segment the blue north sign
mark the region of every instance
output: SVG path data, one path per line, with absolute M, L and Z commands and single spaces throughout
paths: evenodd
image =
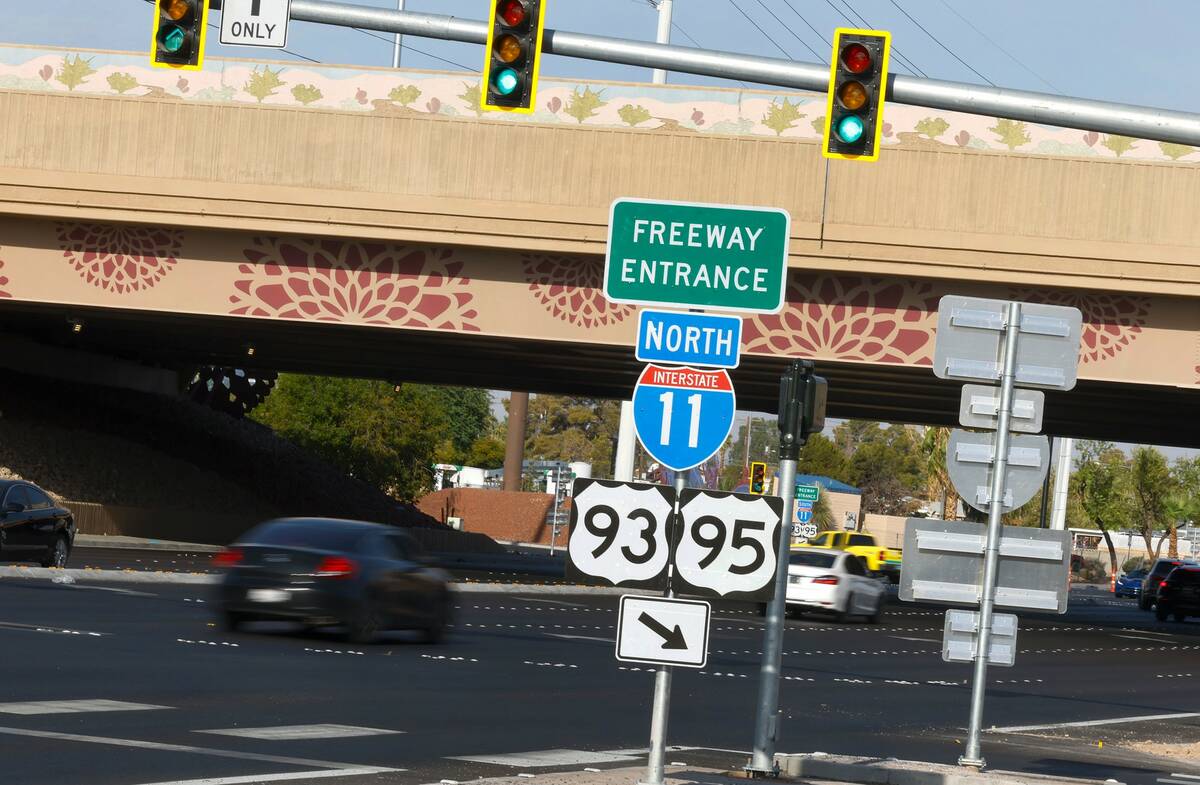
M 736 368 L 739 362 L 742 322 L 740 317 L 699 313 L 664 311 L 646 309 L 640 312 L 636 350 L 636 358 L 643 362 L 663 362 L 682 365 L 727 368 Z

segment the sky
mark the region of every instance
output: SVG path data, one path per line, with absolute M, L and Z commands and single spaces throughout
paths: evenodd
M 1164 45 L 1163 24 L 1177 30 L 1200 30 L 1200 4 L 1192 0 L 1162 0 L 1137 6 L 1125 0 L 1006 0 L 987 2 L 976 0 L 674 0 L 672 44 L 822 63 L 828 62 L 832 32 L 837 26 L 864 26 L 892 32 L 893 62 L 896 73 L 1196 112 L 1200 110 L 1188 43 Z M 0 43 L 149 51 L 154 6 L 144 0 L 56 0 L 52 3 L 0 0 Z M 391 66 L 392 38 L 385 34 L 294 21 L 289 31 L 287 52 L 222 46 L 215 34 L 209 36 L 206 56 L 315 61 L 322 63 Z M 650 0 L 546 0 L 548 28 L 651 41 L 655 37 L 658 15 Z M 483 58 L 480 45 L 406 37 L 402 65 L 411 68 L 479 72 Z M 546 76 L 649 82 L 650 69 L 547 56 L 540 71 Z M 485 20 L 490 0 L 402 0 L 406 10 Z M 667 80 L 674 84 L 736 85 L 740 83 L 674 73 Z M 359 5 L 395 8 L 398 0 L 340 0 Z M 504 417 L 498 395 L 493 410 Z M 1168 450 L 1171 457 L 1193 451 Z
M 1177 30 L 1200 30 L 1200 4 L 1192 0 L 1162 0 L 1141 6 L 1124 0 L 1005 0 L 996 3 L 973 0 L 675 0 L 672 43 L 811 62 L 827 62 L 833 28 L 863 19 L 872 27 L 892 31 L 895 72 L 905 73 L 905 60 L 928 77 L 1200 112 L 1200 92 L 1194 88 L 1188 45 L 1164 45 L 1163 23 Z M 139 51 L 148 51 L 153 14 L 147 0 L 56 0 L 52 3 L 0 0 L 0 42 Z M 290 27 L 288 53 L 220 46 L 215 35 L 209 36 L 207 56 L 292 59 L 309 58 L 325 63 L 389 66 L 392 50 L 389 35 L 297 22 Z M 653 41 L 658 14 L 647 0 L 547 0 L 547 24 L 550 28 Z M 482 63 L 482 46 L 408 37 L 402 65 L 412 68 L 478 71 Z M 649 81 L 648 69 L 548 56 L 541 66 L 543 75 L 636 81 Z M 486 19 L 489 0 L 405 0 L 405 10 Z M 720 80 L 672 73 L 671 83 L 720 84 Z M 341 0 L 355 4 L 395 8 L 397 0 Z

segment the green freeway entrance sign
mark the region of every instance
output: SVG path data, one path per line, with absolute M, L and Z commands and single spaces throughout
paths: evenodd
M 780 310 L 784 300 L 787 250 L 790 233 L 790 216 L 785 210 L 773 208 L 715 205 L 619 198 L 611 206 L 605 273 L 604 294 L 611 301 L 636 304 L 693 306 L 723 310 L 772 313 Z
M 796 500 L 801 501 L 815 502 L 819 499 L 820 485 L 797 485 L 795 495 Z

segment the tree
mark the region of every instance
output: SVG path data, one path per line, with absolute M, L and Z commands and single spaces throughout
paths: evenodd
M 916 505 L 913 498 L 922 493 L 926 483 L 921 453 L 911 430 L 903 426 L 895 425 L 884 427 L 877 423 L 850 420 L 838 426 L 834 432 L 834 440 L 840 445 L 853 445 L 850 460 L 851 483 L 863 491 L 863 511 L 891 515 L 908 515 Z
M 498 469 L 503 466 L 506 449 L 505 441 L 493 435 L 486 435 L 480 437 L 472 444 L 465 457 L 463 463 L 467 465 L 485 469 Z
M 1129 466 L 1129 477 L 1134 505 L 1131 519 L 1135 527 L 1143 536 L 1150 559 L 1156 559 L 1163 541 L 1161 537 L 1157 548 L 1152 545 L 1153 532 L 1161 528 L 1168 528 L 1172 540 L 1175 540 L 1175 521 L 1169 519 L 1166 507 L 1167 498 L 1175 488 L 1165 457 L 1154 448 L 1138 447 L 1133 452 Z
M 620 416 L 620 404 L 616 401 L 595 398 L 552 395 L 538 395 L 530 397 L 525 445 L 526 460 L 586 461 L 592 463 L 593 477 L 611 476 Z
M 813 434 L 808 439 L 806 444 L 800 450 L 797 469 L 797 473 L 823 476 L 849 483 L 852 475 L 850 462 L 834 442 L 820 434 Z
M 1076 460 L 1075 471 L 1072 479 L 1085 514 L 1092 523 L 1101 531 L 1106 543 L 1114 573 L 1118 567 L 1116 552 L 1109 531 L 1109 526 L 1126 519 L 1130 512 L 1127 498 L 1124 492 L 1128 482 L 1128 467 L 1123 453 L 1110 442 L 1094 441 L 1083 441 L 1078 444 L 1079 456 Z
M 448 463 L 468 463 L 465 457 L 477 440 L 494 428 L 495 420 L 491 413 L 491 398 L 487 390 L 476 388 L 435 386 L 426 388 L 435 403 L 446 414 L 451 448 Z
M 942 519 L 951 520 L 956 518 L 958 495 L 950 479 L 946 462 L 946 458 L 950 429 L 943 427 L 928 427 L 925 432 L 921 445 L 921 452 L 924 458 L 924 466 L 927 485 L 927 492 L 931 498 L 941 498 Z
M 266 402 L 254 410 L 251 417 L 349 474 L 407 502 L 429 487 L 435 450 L 450 434 L 445 412 L 430 388 L 406 384 L 396 391 L 393 384 L 368 380 L 283 374 Z

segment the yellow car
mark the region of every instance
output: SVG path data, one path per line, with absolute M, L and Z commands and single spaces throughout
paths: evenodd
M 863 562 L 869 574 L 878 577 L 885 577 L 892 583 L 899 583 L 902 560 L 902 551 L 881 546 L 873 535 L 867 533 L 827 531 L 819 533 L 809 541 L 798 546 L 802 548 L 818 548 L 842 550 L 858 556 Z

